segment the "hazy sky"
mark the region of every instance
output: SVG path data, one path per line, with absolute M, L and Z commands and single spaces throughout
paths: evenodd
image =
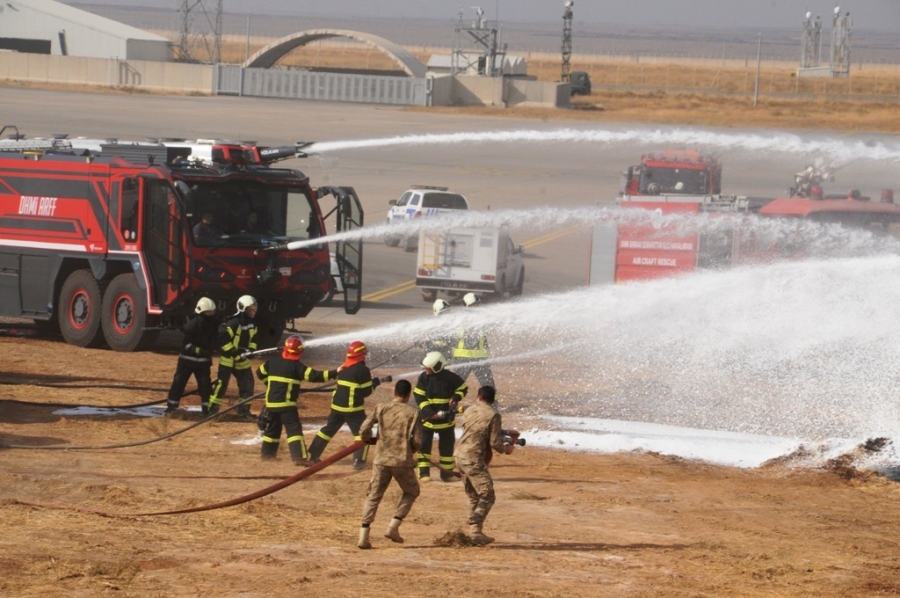
M 658 25 L 667 24 L 697 27 L 774 27 L 797 28 L 807 10 L 822 16 L 828 29 L 836 3 L 828 0 L 574 0 L 574 22 Z M 438 0 L 224 0 L 225 11 L 231 13 L 282 13 L 297 16 L 343 16 L 389 18 L 419 18 L 456 20 L 459 8 L 464 9 L 466 18 L 474 18 L 473 6 L 481 5 L 487 18 L 493 20 L 498 10 L 501 21 L 554 23 L 562 20 L 563 0 L 469 0 L 455 2 Z M 841 3 L 842 12 L 850 11 L 854 28 L 867 29 L 884 29 L 900 32 L 900 0 L 856 0 Z M 117 0 L 116 5 L 170 8 L 174 11 L 182 4 L 181 0 Z M 68 3 L 81 4 L 91 0 L 75 0 Z M 99 5 L 110 0 L 92 0 Z

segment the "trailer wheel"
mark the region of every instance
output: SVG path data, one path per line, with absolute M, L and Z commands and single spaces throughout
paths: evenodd
M 404 248 L 405 252 L 413 252 L 417 251 L 418 247 L 418 239 L 415 235 L 410 235 L 405 239 Z
M 423 290 L 422 295 L 423 301 L 429 303 L 433 303 L 437 298 L 437 290 Z
M 78 270 L 71 273 L 63 284 L 60 294 L 59 303 L 58 320 L 61 334 L 67 343 L 82 347 L 94 347 L 100 345 L 103 339 L 101 331 L 101 289 L 90 270 Z
M 145 292 L 139 287 L 136 277 L 132 274 L 121 274 L 113 279 L 104 293 L 102 325 L 103 333 L 109 347 L 116 351 L 127 352 L 143 349 L 154 339 L 154 335 L 147 335 L 145 329 L 147 318 L 147 310 Z

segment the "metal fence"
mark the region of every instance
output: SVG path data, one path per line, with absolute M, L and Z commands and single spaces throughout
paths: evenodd
M 214 86 L 215 93 L 219 95 L 233 95 L 385 104 L 430 106 L 431 79 L 387 76 L 254 68 L 243 68 L 239 65 L 217 65 Z

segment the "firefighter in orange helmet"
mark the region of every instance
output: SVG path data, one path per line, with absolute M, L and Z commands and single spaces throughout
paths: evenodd
M 360 429 L 366 417 L 364 401 L 381 382 L 390 382 L 392 377 L 373 378 L 366 362 L 368 350 L 362 341 L 354 341 L 348 346 L 345 363 L 338 369 L 337 380 L 337 387 L 332 395 L 331 409 L 326 423 L 318 432 L 309 449 L 310 459 L 313 463 L 318 462 L 327 445 L 344 423 L 348 425 L 356 441 L 361 440 Z M 369 446 L 367 445 L 354 453 L 354 469 L 365 469 Z
M 338 373 L 334 370 L 319 371 L 305 365 L 300 361 L 304 347 L 303 340 L 299 335 L 292 335 L 286 341 L 281 354 L 269 359 L 257 369 L 257 377 L 266 382 L 265 409 L 268 413 L 262 438 L 261 458 L 265 460 L 274 459 L 278 451 L 282 428 L 284 428 L 291 457 L 295 465 L 307 466 L 309 457 L 297 408 L 297 400 L 301 391 L 301 382 L 323 382 L 333 379 Z

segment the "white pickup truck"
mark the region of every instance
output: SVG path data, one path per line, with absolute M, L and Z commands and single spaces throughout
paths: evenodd
M 453 296 L 473 292 L 480 295 L 502 298 L 505 294 L 516 296 L 522 293 L 525 274 L 523 258 L 524 248 L 513 244 L 506 228 L 479 228 L 457 227 L 435 232 L 422 231 L 419 236 L 416 283 L 422 290 L 423 299 L 428 302 L 435 300 L 439 291 L 444 291 Z

